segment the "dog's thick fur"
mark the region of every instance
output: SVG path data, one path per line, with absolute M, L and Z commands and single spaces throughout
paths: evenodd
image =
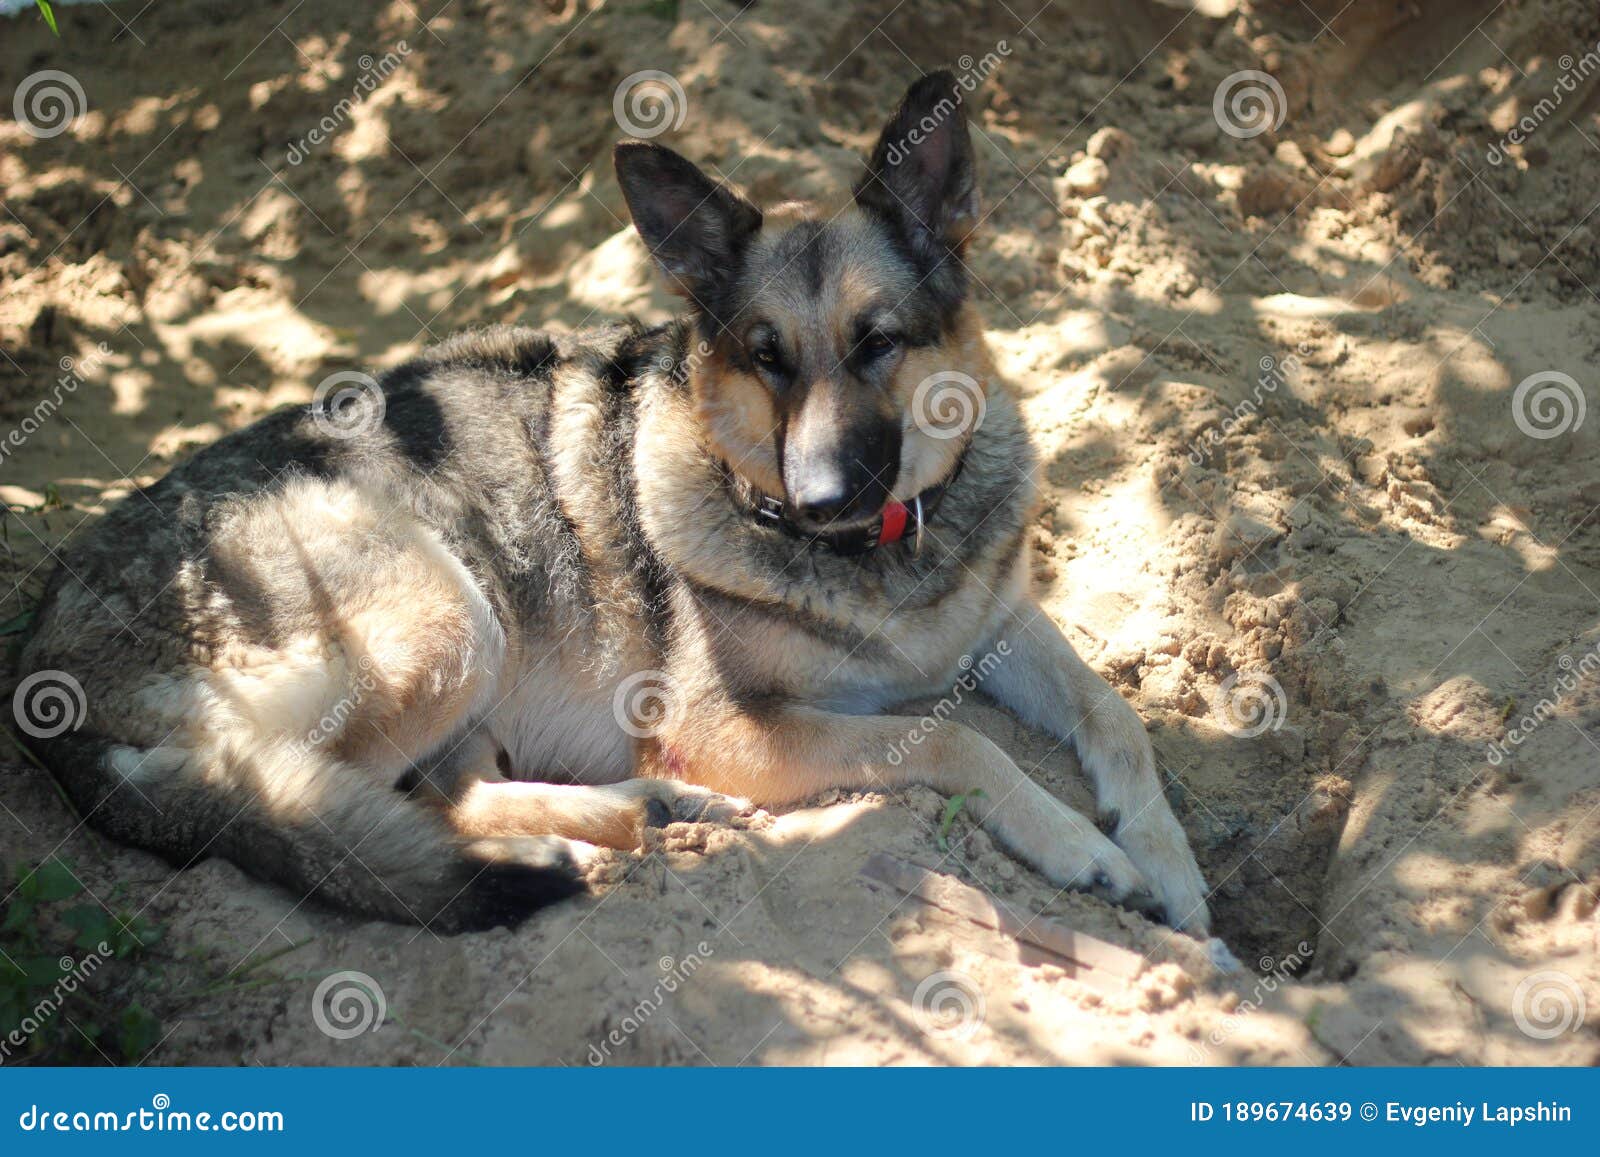
M 396 368 L 337 415 L 315 405 L 279 413 L 221 441 L 118 507 L 63 557 L 22 658 L 25 672 L 65 671 L 82 684 L 89 710 L 82 725 L 37 747 L 88 819 L 106 832 L 184 863 L 210 854 L 353 911 L 456 930 L 508 923 L 581 887 L 574 857 L 588 844 L 636 847 L 643 824 L 798 802 L 823 790 L 919 782 L 972 794 L 968 805 L 1001 842 L 1059 886 L 1093 889 L 1118 902 L 1157 901 L 1175 927 L 1206 929 L 1205 885 L 1159 784 L 1151 746 L 1136 713 L 1084 663 L 1028 595 L 1033 458 L 1017 409 L 987 355 L 959 255 L 978 217 L 971 144 L 950 75 L 921 79 L 887 127 L 852 197 L 838 208 L 759 210 L 667 148 L 619 145 L 618 176 L 642 238 L 689 308 L 684 321 L 652 329 L 626 325 L 563 337 L 514 328 L 461 335 Z M 974 658 L 998 651 L 981 688 L 1030 723 L 1072 743 L 1095 787 L 1106 833 L 1031 782 L 999 747 L 969 728 L 877 713 L 907 699 L 943 692 Z M 920 534 L 855 555 L 834 551 L 827 536 L 953 478 Z M 918 383 L 952 371 L 980 384 L 982 419 L 952 438 L 913 419 Z M 657 696 L 647 727 L 624 717 L 634 693 Z M 787 524 L 754 513 L 759 493 L 783 500 Z

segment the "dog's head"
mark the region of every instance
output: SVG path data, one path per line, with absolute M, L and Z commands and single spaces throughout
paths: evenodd
M 848 203 L 830 210 L 789 204 L 764 212 L 678 154 L 660 145 L 624 141 L 614 153 L 619 181 L 637 229 L 674 291 L 688 299 L 698 338 L 688 370 L 697 412 L 711 445 L 733 469 L 785 503 L 795 521 L 812 529 L 848 527 L 873 520 L 891 497 L 905 500 L 942 480 L 953 468 L 982 409 L 987 363 L 959 255 L 979 217 L 974 162 L 960 91 L 947 71 L 917 81 L 882 132 Z

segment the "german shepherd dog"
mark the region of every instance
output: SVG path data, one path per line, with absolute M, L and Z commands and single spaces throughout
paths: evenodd
M 457 336 L 353 390 L 274 414 L 220 441 L 117 507 L 61 558 L 22 656 L 23 674 L 75 680 L 86 710 L 36 747 L 87 820 L 112 836 L 186 864 L 210 855 L 352 912 L 455 931 L 507 924 L 580 889 L 593 847 L 637 848 L 645 826 L 797 803 L 824 791 L 922 784 L 967 797 L 976 820 L 1053 884 L 1160 911 L 1174 928 L 1207 930 L 1206 886 L 1159 782 L 1151 744 L 1135 711 L 1082 661 L 1029 595 L 1034 458 L 1018 409 L 987 353 L 961 256 L 979 215 L 972 147 L 955 78 L 943 71 L 917 81 L 879 139 L 851 196 L 832 208 L 757 207 L 665 146 L 621 142 L 614 163 L 635 227 L 687 312 L 655 329 L 631 323 L 569 335 L 499 327 Z M 982 690 L 1029 724 L 1073 745 L 1097 792 L 1099 825 L 1034 784 L 1002 749 L 970 727 L 879 712 L 949 688 L 984 656 Z

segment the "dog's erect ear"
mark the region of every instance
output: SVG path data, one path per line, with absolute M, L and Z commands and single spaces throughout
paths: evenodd
M 942 70 L 923 77 L 912 85 L 897 112 L 884 128 L 868 161 L 867 172 L 854 190 L 857 203 L 896 224 L 923 258 L 937 258 L 946 250 L 959 250 L 977 223 L 979 210 L 974 158 L 961 94 L 952 73 Z
M 687 297 L 703 299 L 712 282 L 734 270 L 737 256 L 762 223 L 761 211 L 730 189 L 708 177 L 692 163 L 667 147 L 649 143 L 624 141 L 615 146 L 614 161 L 620 185 L 635 226 L 666 277 L 670 288 Z

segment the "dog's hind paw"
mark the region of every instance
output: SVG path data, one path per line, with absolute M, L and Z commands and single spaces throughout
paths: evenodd
M 583 858 L 592 846 L 554 836 L 479 839 L 466 847 L 460 866 L 457 889 L 436 915 L 424 922 L 442 932 L 482 931 L 497 927 L 515 927 L 540 908 L 585 891 Z

